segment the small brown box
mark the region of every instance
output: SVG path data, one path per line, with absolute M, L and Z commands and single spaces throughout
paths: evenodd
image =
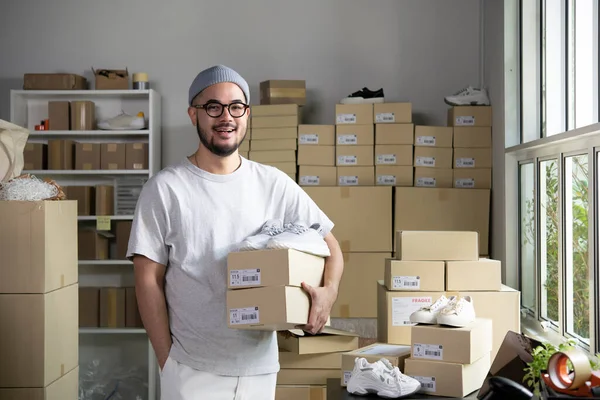
M 125 288 L 104 287 L 100 289 L 100 327 L 113 328 L 120 328 L 125 327 L 125 313 L 126 309 L 125 304 Z
M 121 260 L 126 259 L 126 256 L 132 223 L 132 221 L 117 221 L 116 224 L 116 258 Z
M 43 143 L 34 143 L 28 142 L 25 146 L 23 154 L 24 158 L 24 163 L 23 170 L 42 170 L 47 169 L 47 162 L 48 146 Z
M 332 146 L 318 145 L 320 146 L 310 145 L 298 145 L 297 164 L 301 166 L 335 166 L 335 159 L 336 147 Z
M 410 123 L 387 124 L 375 124 L 375 145 L 386 145 L 390 144 L 399 145 L 414 145 L 414 124 Z
M 416 167 L 414 171 L 414 187 L 421 187 L 444 188 L 452 188 L 453 180 L 453 170 L 449 168 L 438 168 Z
M 114 70 L 106 69 L 96 70 L 92 69 L 95 77 L 95 90 L 125 90 L 129 89 L 129 75 L 127 69 L 123 70 Z
M 414 149 L 414 167 L 420 167 L 439 168 L 452 169 L 452 163 L 453 149 L 451 148 L 416 147 Z
M 337 166 L 337 182 L 338 186 L 375 186 L 375 166 Z
M 95 130 L 95 103 L 91 101 L 72 101 L 71 104 L 71 109 L 70 113 L 71 121 L 71 130 Z
M 415 146 L 437 147 L 444 148 L 449 148 L 453 147 L 453 127 L 435 126 L 427 126 L 419 125 L 415 127 Z
M 352 124 L 350 125 L 336 125 L 336 145 L 374 145 L 375 141 L 374 130 L 373 124 L 363 125 Z
M 48 108 L 49 130 L 57 131 L 70 130 L 70 101 L 48 101 Z
M 101 170 L 124 170 L 126 165 L 126 147 L 125 143 L 101 143 Z
M 383 103 L 376 103 L 373 105 L 374 123 L 378 124 L 387 123 L 412 123 L 412 103 L 408 102 L 397 102 L 395 103 L 385 102 Z
M 298 181 L 301 186 L 336 186 L 337 178 L 337 170 L 335 166 L 317 166 L 301 165 L 299 168 L 299 179 Z
M 48 141 L 48 170 L 72 170 L 74 165 L 74 142 L 71 140 L 59 140 L 53 139 Z
M 375 165 L 392 165 L 411 166 L 413 162 L 413 145 L 375 145 Z
M 75 170 L 99 170 L 101 166 L 101 145 L 97 143 L 75 143 Z
M 487 169 L 492 168 L 492 148 L 456 148 L 454 151 L 454 159 L 453 168 L 480 168 Z
M 336 152 L 336 166 L 374 166 L 374 145 L 356 146 L 336 146 L 335 150 Z
M 414 168 L 412 166 L 386 165 L 377 165 L 375 168 L 375 175 L 376 185 L 389 186 L 405 186 L 409 187 L 413 185 Z
M 259 83 L 260 97 L 260 104 L 291 104 L 306 105 L 306 84 L 305 80 L 268 80 Z
M 109 185 L 97 185 L 95 188 L 95 215 L 100 216 L 107 216 L 114 215 L 114 187 Z
M 125 309 L 126 307 L 125 316 L 125 326 L 128 328 L 138 328 L 143 327 L 143 323 L 139 311 L 136 295 L 135 287 L 126 287 L 125 290 Z
M 79 327 L 99 327 L 99 311 L 100 293 L 100 289 L 95 287 L 79 287 Z
M 141 170 L 148 169 L 148 159 L 149 155 L 148 150 L 148 143 L 127 143 L 125 153 L 125 169 L 130 169 Z
M 373 110 L 373 104 L 336 104 L 335 110 L 336 116 L 336 125 L 347 124 L 355 124 L 366 125 L 374 123 Z
M 26 73 L 24 76 L 23 90 L 83 90 L 87 89 L 87 81 L 85 77 L 79 75 L 66 73 Z
M 88 216 L 92 215 L 94 208 L 94 187 L 90 186 L 69 186 L 64 188 L 65 193 L 68 199 L 77 201 L 77 211 L 78 216 Z
M 456 106 L 448 109 L 447 121 L 449 126 L 477 126 L 492 127 L 492 106 Z
M 99 234 L 96 231 L 87 229 L 78 231 L 78 258 L 81 260 L 105 260 L 109 258 L 109 243 L 107 238 Z

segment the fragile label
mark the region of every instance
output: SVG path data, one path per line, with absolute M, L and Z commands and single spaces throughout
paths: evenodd
M 382 185 L 395 185 L 396 183 L 396 177 L 393 175 L 378 175 L 377 178 L 377 184 Z
M 415 343 L 413 346 L 413 357 L 416 358 L 428 359 L 437 360 L 443 360 L 443 345 L 425 344 Z
M 230 325 L 250 324 L 254 324 L 259 323 L 259 307 L 247 307 L 245 308 L 238 308 L 230 309 Z
M 412 377 L 420 382 L 421 386 L 420 392 L 431 392 L 433 393 L 436 392 L 436 382 L 435 377 L 413 376 Z
M 300 184 L 303 185 L 319 185 L 320 180 L 319 176 L 300 176 Z
M 377 113 L 375 117 L 375 122 L 378 123 L 391 123 L 395 122 L 395 114 L 393 113 Z
M 416 325 L 410 322 L 410 315 L 421 308 L 430 306 L 432 302 L 432 297 L 394 297 L 392 300 L 392 326 L 409 326 Z
M 396 164 L 397 160 L 396 155 L 394 154 L 378 154 L 376 160 L 377 164 Z
M 436 180 L 435 178 L 425 177 L 419 177 L 416 182 L 416 186 L 421 187 L 435 187 L 436 185 Z
M 416 139 L 417 144 L 425 146 L 435 146 L 436 142 L 436 140 L 435 136 L 418 136 Z
M 350 380 L 352 373 L 352 371 L 344 370 L 343 375 L 343 384 L 346 385 L 347 385 L 349 380 Z
M 340 165 L 356 165 L 357 163 L 357 156 L 355 155 L 339 155 L 337 159 L 337 164 Z
M 420 276 L 392 276 L 392 289 L 420 289 Z
M 337 114 L 336 117 L 336 121 L 338 124 L 342 124 L 355 123 L 357 122 L 356 114 Z
M 301 134 L 299 138 L 299 144 L 318 144 L 319 142 L 319 138 L 318 134 Z
M 345 186 L 358 185 L 359 181 L 358 176 L 340 176 L 338 180 L 340 186 Z
M 260 285 L 261 281 L 261 269 L 244 269 L 242 270 L 230 270 L 230 286 L 243 286 Z
M 345 135 L 340 135 L 339 134 L 337 143 L 341 145 L 356 145 L 358 141 L 357 140 L 357 135 L 355 134 L 347 134 Z
M 473 126 L 475 123 L 475 117 L 473 116 L 459 116 L 455 118 L 455 125 L 458 126 Z
M 427 167 L 434 167 L 435 165 L 435 157 L 431 157 L 417 156 L 416 159 L 416 163 L 415 161 L 416 166 Z
M 475 159 L 473 158 L 457 158 L 456 161 L 456 167 L 459 168 L 474 168 L 475 166 Z
M 456 187 L 459 188 L 474 188 L 475 186 L 475 180 L 472 178 L 463 178 L 461 179 L 457 179 L 455 182 Z

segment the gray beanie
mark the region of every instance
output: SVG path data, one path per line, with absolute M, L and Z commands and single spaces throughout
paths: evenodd
M 225 82 L 230 82 L 238 85 L 242 90 L 246 98 L 246 103 L 250 104 L 250 95 L 249 86 L 242 76 L 232 69 L 223 65 L 216 65 L 202 71 L 196 76 L 189 89 L 189 105 L 191 105 L 194 98 L 201 92 L 208 87 L 215 84 Z

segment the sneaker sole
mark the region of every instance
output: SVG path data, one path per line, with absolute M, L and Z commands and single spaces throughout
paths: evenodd
M 330 256 L 329 249 L 326 244 L 322 251 L 314 251 L 310 248 L 304 248 L 301 246 L 289 246 L 275 239 L 271 239 L 267 244 L 267 249 L 291 249 L 321 257 L 326 257 Z
M 341 104 L 367 104 L 384 103 L 385 99 L 383 97 L 379 97 L 377 98 L 371 98 L 367 99 L 361 98 L 345 98 L 340 101 Z
M 447 105 L 454 106 L 489 106 L 489 104 L 482 104 L 476 101 L 466 102 L 463 103 L 455 102 L 448 101 L 447 99 L 444 99 L 444 101 Z
M 378 391 L 377 389 L 366 389 L 360 388 L 353 391 L 347 389 L 348 393 L 359 396 L 367 396 L 373 394 L 377 395 L 379 397 L 387 399 L 391 399 L 404 398 L 412 395 L 416 393 L 420 390 L 420 387 L 412 392 L 399 396 L 386 394 L 386 393 L 382 391 Z

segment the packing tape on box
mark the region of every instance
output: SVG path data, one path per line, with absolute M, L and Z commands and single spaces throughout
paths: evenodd
M 341 253 L 343 254 L 343 259 L 344 263 L 350 262 L 349 261 L 350 257 L 350 253 L 345 252 Z
M 592 372 L 590 363 L 588 358 L 582 351 L 574 349 L 555 353 L 550 358 L 548 362 L 548 374 L 552 383 L 561 389 L 576 389 L 582 386 L 590 379 Z M 569 374 L 568 362 L 571 362 L 573 374 Z
M 64 274 L 61 274 L 60 281 L 60 286 L 61 288 L 65 286 L 65 279 Z
M 340 187 L 340 194 L 342 199 L 345 199 L 350 197 L 350 187 L 344 186 L 345 187 Z
M 340 306 L 340 317 L 343 318 L 350 318 L 350 305 L 348 304 L 343 304 L 341 305 Z
M 346 253 L 350 251 L 350 241 L 348 240 L 342 240 L 340 243 L 340 247 L 343 253 Z
M 65 373 L 65 368 L 64 364 L 61 363 L 61 368 L 60 366 L 61 371 L 60 376 L 61 374 L 61 378 Z
M 312 400 L 325 400 L 325 389 L 322 387 L 311 387 L 310 390 L 309 395 L 309 399 Z

